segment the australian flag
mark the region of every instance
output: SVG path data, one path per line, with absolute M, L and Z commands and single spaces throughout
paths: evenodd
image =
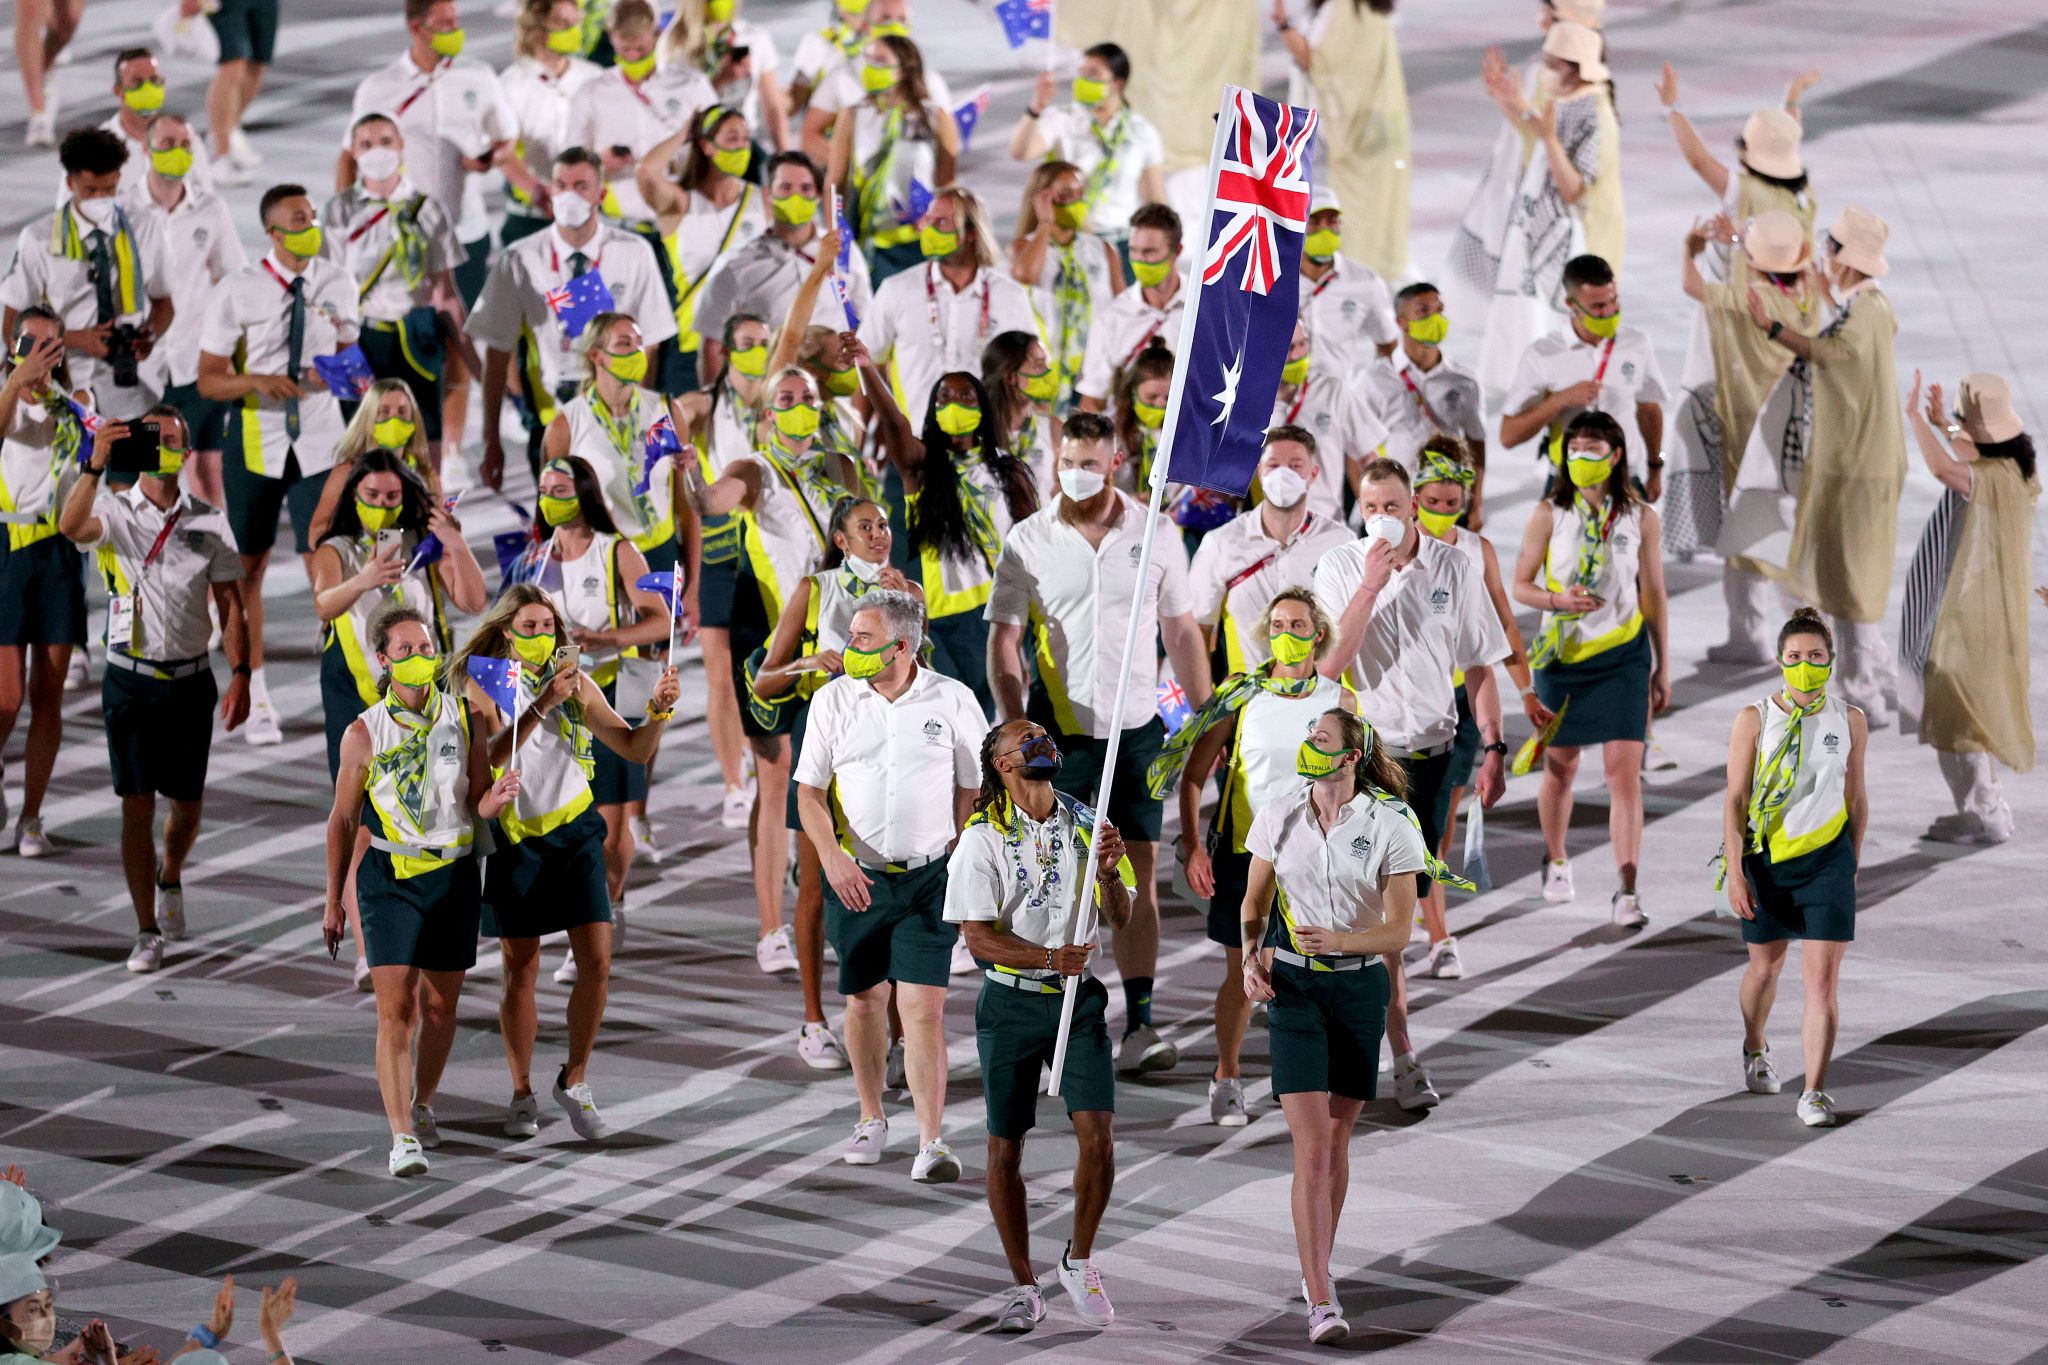
M 352 402 L 362 399 L 373 382 L 374 376 L 366 356 L 359 345 L 351 345 L 333 356 L 314 356 L 314 366 L 319 376 L 336 398 Z
M 680 457 L 683 448 L 670 415 L 665 414 L 650 427 L 645 436 L 643 462 L 640 474 L 632 489 L 635 495 L 646 493 L 650 486 L 654 470 L 661 459 Z
M 891 206 L 900 225 L 913 225 L 920 223 L 932 204 L 934 197 L 933 189 L 913 177 L 908 185 L 908 202 L 892 199 Z
M 968 147 L 979 119 L 986 110 L 990 96 L 990 88 L 984 84 L 965 102 L 953 111 L 960 142 L 960 150 L 964 152 Z
M 1028 39 L 1050 40 L 1053 0 L 1002 0 L 993 8 L 1002 25 L 1007 44 L 1013 49 L 1020 48 Z
M 422 539 L 407 569 L 408 573 L 440 562 L 445 552 L 445 548 L 437 535 L 429 534 Z M 444 499 L 446 511 L 452 515 L 461 501 L 462 491 Z
M 524 583 L 534 583 L 540 580 L 549 560 L 547 540 L 542 537 L 537 524 L 529 529 L 499 533 L 493 536 L 494 549 L 500 566 L 502 587 Z
M 100 417 L 67 395 L 64 401 L 85 435 L 80 442 L 76 458 L 79 468 L 84 469 L 90 466 L 95 438 L 102 424 Z
M 646 573 L 636 580 L 635 587 L 640 590 L 654 593 L 660 597 L 668 607 L 672 616 L 677 612 L 678 596 L 674 572 L 665 570 Z
M 506 717 L 516 716 L 519 710 L 518 697 L 520 682 L 519 664 L 512 659 L 480 656 L 471 656 L 466 663 L 469 676 L 499 708 Z
M 1218 165 L 1206 242 L 1188 307 L 1194 333 L 1180 360 L 1179 403 L 1168 464 L 1169 479 L 1237 496 L 1248 493 L 1297 318 L 1298 269 L 1310 208 L 1312 181 L 1310 153 L 1318 115 L 1227 86 L 1212 163 Z
M 1157 683 L 1157 707 L 1158 713 L 1169 735 L 1176 733 L 1193 718 L 1193 710 L 1185 691 L 1175 679 L 1168 678 Z
M 850 294 L 846 284 L 846 273 L 850 265 L 854 239 L 854 234 L 843 213 L 843 207 L 838 207 L 835 196 L 836 227 L 841 240 L 831 280 L 835 295 L 843 310 L 848 331 L 858 331 L 860 320 L 850 301 Z
M 566 336 L 576 339 L 596 314 L 616 310 L 615 299 L 598 270 L 593 269 L 546 294 L 545 301 L 556 317 Z

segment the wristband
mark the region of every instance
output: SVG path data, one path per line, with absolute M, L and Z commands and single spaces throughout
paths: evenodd
M 190 1339 L 196 1341 L 203 1347 L 210 1350 L 216 1349 L 220 1343 L 219 1337 L 205 1324 L 199 1324 L 188 1335 Z
M 1483 746 L 1481 753 L 1505 755 L 1508 747 L 1504 741 L 1497 740 Z
M 1774 320 L 1771 323 L 1767 331 L 1767 335 L 1769 339 L 1776 340 L 1784 328 L 1782 322 Z
M 658 711 L 650 708 L 646 714 L 646 719 L 665 722 L 671 719 L 673 715 L 673 709 Z
M 1055 970 L 1055 950 L 1051 947 L 1047 947 L 1045 969 L 1049 971 Z
M 231 666 L 231 676 L 237 676 L 248 677 L 252 676 L 253 671 L 251 666 L 245 663 Z
M 1536 688 L 1532 685 L 1520 687 L 1519 690 L 1520 695 L 1525 698 L 1536 694 Z
M 1025 114 L 1028 119 L 1036 120 L 1040 118 L 1043 111 L 1027 107 Z
M 81 469 L 81 476 L 88 476 L 96 478 L 101 477 L 104 472 L 102 468 L 88 464 Z
M 280 1360 L 289 1361 L 290 1357 L 285 1349 L 281 1348 L 270 1353 L 266 1358 L 266 1365 L 273 1365 Z

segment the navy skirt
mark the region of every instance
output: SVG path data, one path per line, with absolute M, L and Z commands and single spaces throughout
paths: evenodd
M 1534 683 L 1540 700 L 1553 712 L 1569 706 L 1551 747 L 1579 747 L 1613 741 L 1644 741 L 1648 733 L 1650 680 L 1653 666 L 1653 654 L 1647 622 L 1633 640 L 1573 664 L 1553 663 L 1534 671 Z

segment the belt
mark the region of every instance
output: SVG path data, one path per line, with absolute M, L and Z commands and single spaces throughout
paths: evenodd
M 48 519 L 47 514 L 23 511 L 0 511 L 0 525 L 36 525 L 45 523 Z
M 996 984 L 1003 985 L 1027 994 L 1051 995 L 1064 993 L 1064 987 L 1059 978 L 1028 977 L 1014 972 L 1001 971 L 991 968 L 984 971 L 985 979 Z
M 377 319 L 365 319 L 362 324 L 366 329 L 382 333 L 394 333 L 400 330 L 403 324 L 399 321 Z
M 370 838 L 371 847 L 391 854 L 435 861 L 445 861 L 468 856 L 474 851 L 472 845 L 467 844 L 447 846 L 426 846 L 390 840 L 373 834 Z
M 1398 760 L 1405 759 L 1427 759 L 1439 756 L 1450 751 L 1455 743 L 1454 739 L 1432 747 L 1420 749 L 1407 749 L 1387 742 L 1382 738 L 1379 745 L 1388 756 Z
M 206 656 L 175 662 L 163 662 L 140 660 L 120 652 L 109 650 L 106 657 L 108 664 L 160 680 L 168 681 L 177 680 L 200 673 L 209 667 L 210 659 Z
M 943 853 L 923 855 L 903 860 L 889 862 L 879 865 L 856 860 L 863 869 L 873 872 L 892 873 L 902 873 L 919 869 L 939 861 L 946 856 Z
M 1310 971 L 1341 972 L 1360 970 L 1370 962 L 1375 962 L 1379 959 L 1360 956 L 1318 957 L 1305 956 L 1277 946 L 1274 950 L 1275 959 Z

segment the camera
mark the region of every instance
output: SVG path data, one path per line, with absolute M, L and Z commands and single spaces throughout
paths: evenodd
M 141 338 L 141 330 L 137 325 L 129 323 L 114 323 L 110 327 L 106 342 L 107 358 L 116 387 L 136 387 L 138 383 L 138 344 Z

